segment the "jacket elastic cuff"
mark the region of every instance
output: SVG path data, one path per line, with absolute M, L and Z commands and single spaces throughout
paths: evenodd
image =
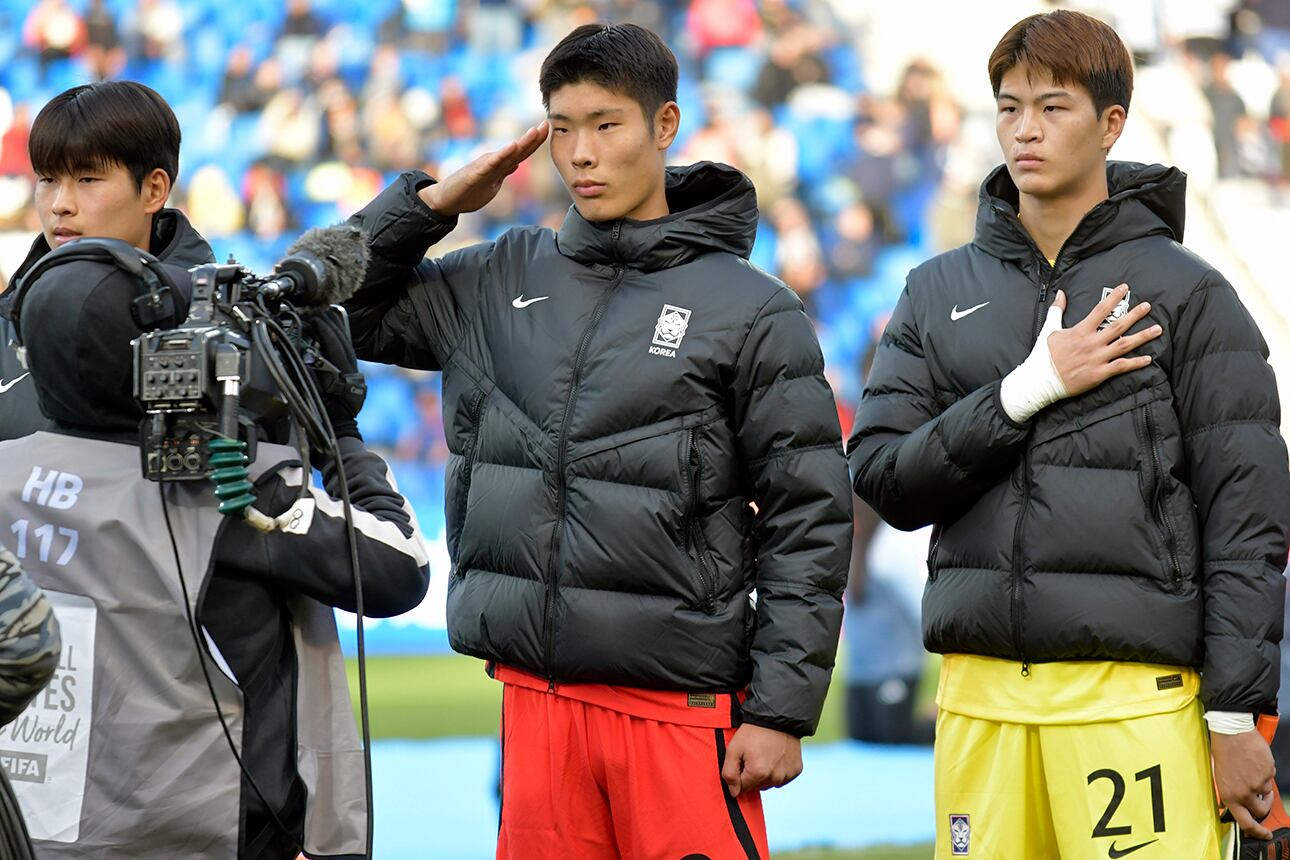
M 741 725 L 749 724 L 784 733 L 799 739 L 812 735 L 814 731 L 808 731 L 798 722 L 749 715 L 746 711 L 741 714 Z
M 1028 431 L 1031 425 L 1030 421 L 1019 423 L 1011 418 L 1004 407 L 1001 399 L 1002 379 L 999 382 L 993 383 L 992 399 L 996 412 L 1004 423 L 1011 427 L 1021 431 Z
M 438 227 L 450 230 L 456 227 L 459 218 L 455 215 L 449 216 L 438 212 L 429 207 L 417 193 L 424 188 L 438 183 L 436 179 L 423 171 L 419 170 L 412 170 L 404 174 L 409 192 L 409 197 L 414 201 L 417 211 L 427 216 Z
M 1277 715 L 1277 710 L 1275 706 L 1264 708 L 1251 707 L 1248 703 L 1240 704 L 1217 702 L 1202 702 L 1205 712 L 1216 712 L 1249 713 L 1257 717 L 1261 714 Z

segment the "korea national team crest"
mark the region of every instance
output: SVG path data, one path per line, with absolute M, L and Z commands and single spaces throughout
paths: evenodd
M 691 311 L 680 307 L 665 304 L 657 321 L 652 344 L 649 350 L 650 354 L 675 358 L 688 327 Z
M 1116 305 L 1108 316 L 1098 327 L 1099 332 L 1121 318 L 1128 312 L 1130 304 L 1130 294 L 1127 290 L 1125 296 Z M 1101 300 L 1105 300 L 1114 291 L 1115 287 L 1103 287 Z
M 966 814 L 950 814 L 950 834 L 951 856 L 968 856 L 970 848 L 970 816 Z

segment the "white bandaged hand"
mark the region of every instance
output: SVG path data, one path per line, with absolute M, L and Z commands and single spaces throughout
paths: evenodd
M 1024 423 L 1040 410 L 1069 396 L 1066 386 L 1051 359 L 1048 341 L 1048 336 L 1062 329 L 1063 308 L 1054 303 L 1049 309 L 1032 351 L 1025 361 L 1006 376 L 1002 381 L 1000 399 L 1005 412 L 1014 422 Z

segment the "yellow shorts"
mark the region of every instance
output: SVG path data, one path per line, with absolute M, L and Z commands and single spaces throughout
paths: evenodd
M 1205 726 L 1199 701 L 1190 695 L 1176 710 L 1102 721 L 1069 723 L 1008 721 L 967 715 L 942 708 L 938 717 L 935 755 L 936 859 L 973 858 L 977 860 L 1159 860 L 1218 860 L 1226 826 L 1218 822 Z M 1062 670 L 1040 671 L 1039 693 L 1044 676 L 1060 676 Z M 1014 681 L 996 677 L 1002 687 Z

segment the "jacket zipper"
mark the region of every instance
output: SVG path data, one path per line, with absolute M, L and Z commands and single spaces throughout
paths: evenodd
M 1176 591 L 1181 588 L 1183 576 L 1180 562 L 1177 553 L 1177 539 L 1170 519 L 1164 509 L 1161 489 L 1163 485 L 1161 463 L 1151 411 L 1149 405 L 1143 409 L 1151 459 L 1153 482 L 1151 504 L 1153 512 L 1164 528 L 1166 540 L 1166 548 L 1171 566 L 1172 584 Z
M 1028 442 L 1022 456 L 1023 474 L 1021 506 L 1014 531 L 1013 566 L 1010 587 L 1010 612 L 1014 649 L 1021 663 L 1021 673 L 1024 678 L 1030 676 L 1030 664 L 1023 645 L 1023 627 L 1024 605 L 1021 594 L 1021 583 L 1024 572 L 1024 561 L 1022 542 L 1024 523 L 1030 500 L 1031 466 Z M 1075 231 L 1069 235 L 1060 247 L 1051 266 L 1022 226 L 1018 217 L 992 206 L 994 212 L 1005 217 L 1028 243 L 1034 252 L 1044 274 L 1037 303 L 1031 338 L 1032 348 L 1039 335 L 1046 309 L 1047 291 L 1055 278 L 1056 266 Z
M 1024 557 L 1022 543 L 1024 524 L 1030 500 L 1031 466 L 1029 454 L 1029 442 L 1022 454 L 1023 469 L 1021 506 L 1014 531 L 1013 566 L 1010 587 L 1010 610 L 1014 649 L 1021 663 L 1021 673 L 1024 678 L 1030 675 L 1030 664 L 1023 645 L 1023 619 L 1024 605 L 1021 594 L 1021 584 L 1024 572 Z M 1051 269 L 1041 284 L 1032 333 L 1032 343 L 1038 336 L 1041 326 L 1051 274 Z
M 687 434 L 687 453 L 689 484 L 689 496 L 686 514 L 686 535 L 694 550 L 702 591 L 703 608 L 710 614 L 715 611 L 715 572 L 710 576 L 706 563 L 707 547 L 697 512 L 702 474 L 702 462 L 697 440 L 697 428 L 691 428 Z
M 554 638 L 553 623 L 554 602 L 558 588 L 557 564 L 566 514 L 567 494 L 567 479 L 565 473 L 569 431 L 569 421 L 576 401 L 582 366 L 591 339 L 603 315 L 610 298 L 625 276 L 625 267 L 615 264 L 613 279 L 593 310 L 592 317 L 581 337 L 575 356 L 569 393 L 566 400 L 558 443 L 557 472 L 558 511 L 547 575 L 547 586 L 544 613 L 544 649 L 549 690 L 554 692 L 556 684 L 553 659 Z M 616 242 L 622 226 L 620 221 L 612 227 L 611 239 Z

